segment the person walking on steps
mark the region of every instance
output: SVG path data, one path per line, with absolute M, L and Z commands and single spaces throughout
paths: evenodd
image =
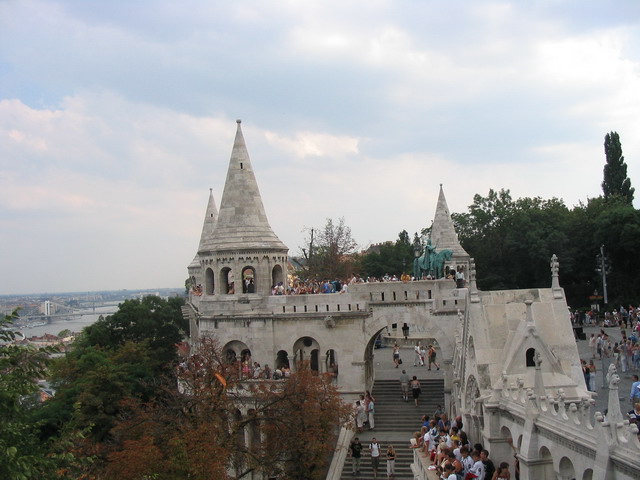
M 411 383 L 412 394 L 414 401 L 416 407 L 418 407 L 418 401 L 421 391 L 421 386 L 416 376 L 413 376 Z
M 361 454 L 363 447 L 360 442 L 358 437 L 355 437 L 351 443 L 349 448 L 352 459 L 352 474 L 355 475 L 360 472 L 360 468 Z
M 387 449 L 386 455 L 387 463 L 387 479 L 395 478 L 395 463 L 396 453 L 394 447 L 390 444 Z
M 403 369 L 399 379 L 400 383 L 403 400 L 406 402 L 408 401 L 409 379 L 409 377 L 406 373 L 406 370 Z
M 380 446 L 375 437 L 374 437 L 369 445 L 369 447 L 374 478 L 377 478 L 377 473 L 379 468 L 380 454 Z
M 428 370 L 432 370 L 431 369 L 432 364 L 436 366 L 437 370 L 441 369 L 440 368 L 440 366 L 436 361 L 436 351 L 434 347 L 430 344 L 428 348 Z

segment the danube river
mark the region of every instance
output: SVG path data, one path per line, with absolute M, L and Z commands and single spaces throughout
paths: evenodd
M 79 316 L 66 317 L 68 320 L 63 317 L 52 317 L 50 324 L 19 329 L 26 337 L 41 336 L 47 333 L 56 335 L 63 330 L 67 329 L 73 332 L 79 332 L 85 327 L 92 324 L 97 321 L 100 315 L 107 316 L 117 311 L 119 302 L 113 302 L 113 304 L 87 309 L 81 309 L 76 312 L 83 314 Z

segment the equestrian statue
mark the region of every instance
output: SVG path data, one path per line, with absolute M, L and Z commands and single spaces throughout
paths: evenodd
M 425 276 L 434 279 L 444 278 L 444 266 L 445 262 L 451 260 L 453 253 L 451 250 L 445 249 L 438 252 L 432 244 L 430 237 L 425 246 L 424 253 L 414 259 L 413 274 L 416 279 L 421 279 Z

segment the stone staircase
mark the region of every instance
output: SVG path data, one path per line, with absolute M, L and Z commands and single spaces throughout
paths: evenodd
M 381 446 L 381 460 L 377 478 L 386 479 L 386 449 L 389 444 L 393 445 L 397 453 L 395 465 L 395 479 L 400 480 L 414 479 L 410 466 L 413 460 L 413 451 L 409 448 L 410 438 L 414 432 L 420 429 L 422 416 L 426 414 L 431 416 L 438 405 L 444 405 L 444 380 L 419 378 L 421 385 L 420 405 L 416 408 L 411 397 L 408 402 L 403 401 L 398 380 L 376 380 L 373 387 L 372 394 L 376 400 L 375 428 L 372 432 L 368 430 L 357 435 L 364 447 L 360 475 L 352 475 L 351 458 L 346 458 L 341 480 L 356 478 L 363 479 L 374 479 L 368 447 L 371 439 L 375 437 Z

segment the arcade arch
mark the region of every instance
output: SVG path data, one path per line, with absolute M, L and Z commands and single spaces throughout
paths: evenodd
M 275 369 L 280 369 L 284 367 L 290 368 L 290 364 L 289 359 L 288 352 L 284 350 L 281 350 L 277 352 L 275 363 Z
M 283 270 L 281 265 L 275 265 L 272 270 L 272 286 L 274 286 L 278 284 L 279 283 L 284 282 L 284 277 Z
M 559 470 L 560 478 L 564 480 L 570 480 L 575 478 L 575 470 L 573 465 L 570 459 L 566 456 L 561 458 L 559 465 Z
M 251 355 L 251 352 L 249 348 L 245 343 L 240 341 L 235 340 L 229 342 L 223 347 L 222 352 L 223 356 L 227 362 L 231 364 L 239 361 L 243 361 L 247 359 L 247 355 L 250 359 Z
M 255 293 L 255 285 L 257 280 L 256 277 L 256 272 L 254 267 L 250 266 L 245 266 L 242 270 L 242 292 L 246 294 L 247 293 Z
M 219 279 L 220 287 L 220 294 L 234 294 L 235 292 L 234 276 L 233 271 L 230 267 L 226 267 L 221 270 Z
M 319 357 L 320 347 L 318 342 L 314 338 L 307 336 L 299 338 L 293 345 L 294 357 L 294 363 L 296 370 L 301 369 L 303 365 L 307 365 L 312 371 L 319 371 Z
M 542 475 L 541 474 L 540 478 L 549 478 L 551 479 L 556 477 L 553 466 L 553 459 L 551 454 L 547 447 L 544 446 L 540 448 L 539 455 L 541 462 L 540 466 Z
M 214 281 L 214 274 L 212 269 L 211 268 L 207 268 L 205 274 L 205 294 L 208 295 L 213 295 L 215 290 L 214 289 L 215 284 Z
M 465 401 L 465 409 L 470 413 L 476 415 L 482 415 L 481 404 L 476 402 L 476 398 L 480 397 L 480 393 L 479 389 L 478 384 L 474 375 L 470 375 L 467 380 Z
M 325 355 L 325 359 L 324 366 L 325 370 L 333 379 L 337 379 L 338 373 L 338 364 L 336 351 L 332 349 L 328 349 Z

